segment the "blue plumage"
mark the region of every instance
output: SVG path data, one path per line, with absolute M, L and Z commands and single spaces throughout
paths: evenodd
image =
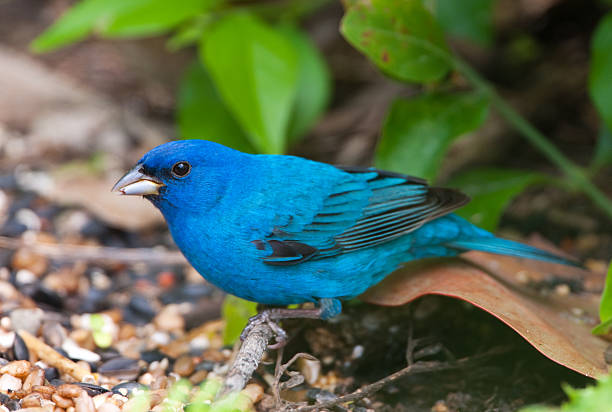
M 566 264 L 571 263 L 553 254 L 515 242 L 498 238 L 450 212 L 467 203 L 468 198 L 456 190 L 430 187 L 421 179 L 373 169 L 341 168 L 292 156 L 245 154 L 214 143 L 200 140 L 185 140 L 164 144 L 148 152 L 133 170 L 118 182 L 115 188 L 125 194 L 144 194 L 164 215 L 175 242 L 192 265 L 209 281 L 229 293 L 259 303 L 282 305 L 323 300 L 328 311 L 321 315 L 326 318 L 340 311 L 338 299 L 347 299 L 359 295 L 407 261 L 426 257 L 451 256 L 471 249 Z

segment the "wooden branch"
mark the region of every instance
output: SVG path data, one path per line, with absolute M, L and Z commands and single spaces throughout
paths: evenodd
M 247 336 L 244 340 L 236 357 L 230 368 L 225 380 L 222 388 L 217 397 L 220 398 L 230 393 L 242 390 L 258 366 L 268 346 L 270 339 L 275 335 L 269 324 L 263 323 L 254 326 L 249 332 Z

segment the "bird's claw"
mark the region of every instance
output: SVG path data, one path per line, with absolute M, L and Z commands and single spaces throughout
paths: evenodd
M 276 343 L 268 346 L 271 349 L 278 349 L 286 345 L 288 338 L 287 334 L 270 315 L 270 312 L 264 311 L 251 317 L 248 322 L 246 326 L 243 330 L 240 336 L 241 341 L 244 341 L 249 334 L 255 326 L 265 324 L 272 330 L 275 335 Z

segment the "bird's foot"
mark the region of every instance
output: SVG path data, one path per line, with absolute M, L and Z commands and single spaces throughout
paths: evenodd
M 243 342 L 255 326 L 265 324 L 273 331 L 276 336 L 276 343 L 268 347 L 272 349 L 277 349 L 285 345 L 288 339 L 287 333 L 281 328 L 277 322 L 278 320 L 294 318 L 327 319 L 335 316 L 341 312 L 342 305 L 338 299 L 325 298 L 319 300 L 319 308 L 307 309 L 302 308 L 298 309 L 274 308 L 265 310 L 250 318 L 247 325 L 243 330 L 241 334 L 241 339 Z
M 255 326 L 265 324 L 272 330 L 275 335 L 276 344 L 269 345 L 269 349 L 278 349 L 286 344 L 288 340 L 287 333 L 282 329 L 273 316 L 275 310 L 266 310 L 250 318 L 246 326 L 243 330 L 240 337 L 243 342 Z

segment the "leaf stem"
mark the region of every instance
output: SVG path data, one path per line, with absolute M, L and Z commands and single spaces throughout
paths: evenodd
M 596 186 L 590 180 L 585 170 L 570 160 L 552 143 L 498 94 L 494 87 L 466 62 L 455 55 L 451 59 L 456 70 L 463 74 L 479 91 L 488 95 L 492 104 L 507 121 L 532 144 L 536 147 L 565 174 L 574 188 L 584 193 L 603 211 L 612 219 L 612 201 Z

